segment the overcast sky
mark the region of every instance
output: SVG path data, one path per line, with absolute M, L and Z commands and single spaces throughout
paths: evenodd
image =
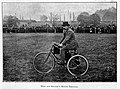
M 62 20 L 63 18 L 65 13 L 66 18 L 69 15 L 67 14 L 71 12 L 72 13 L 74 12 L 77 17 L 81 12 L 85 12 L 84 11 L 89 13 L 90 14 L 94 13 L 97 10 L 103 9 L 107 9 L 111 7 L 115 7 L 116 9 L 116 3 L 3 3 L 3 16 L 6 15 L 15 15 L 16 12 L 16 15 L 19 19 L 21 15 L 22 17 L 23 15 L 24 19 L 30 19 L 30 18 L 35 20 L 39 20 L 41 14 L 42 15 L 50 16 L 50 12 L 55 13 L 53 14 L 58 14 L 62 16 Z

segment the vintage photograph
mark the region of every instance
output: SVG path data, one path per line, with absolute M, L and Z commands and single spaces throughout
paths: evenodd
M 2 20 L 3 54 L 3 82 L 117 82 L 117 2 L 2 2 Z

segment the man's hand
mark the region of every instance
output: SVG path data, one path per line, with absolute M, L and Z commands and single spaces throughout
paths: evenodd
M 62 47 L 64 45 L 60 44 L 58 45 Z

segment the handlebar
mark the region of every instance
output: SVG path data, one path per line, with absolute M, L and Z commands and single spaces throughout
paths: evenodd
M 53 45 L 58 47 L 61 48 L 63 47 L 58 44 L 60 43 L 53 42 Z

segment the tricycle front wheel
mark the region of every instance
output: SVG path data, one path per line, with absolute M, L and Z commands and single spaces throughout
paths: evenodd
M 33 61 L 33 65 L 35 70 L 40 73 L 49 73 L 54 67 L 54 60 L 53 55 L 46 52 L 41 52 L 37 54 L 36 54 Z

